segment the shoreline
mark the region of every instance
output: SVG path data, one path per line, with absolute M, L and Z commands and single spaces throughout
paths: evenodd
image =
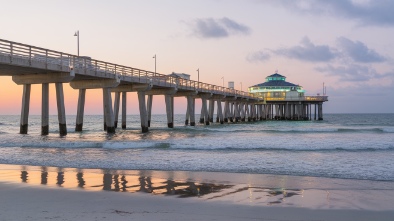
M 165 171 L 131 170 L 111 170 L 87 169 L 10 165 L 2 164 L 0 168 L 0 185 L 1 205 L 6 205 L 0 214 L 9 218 L 3 220 L 21 220 L 30 217 L 40 221 L 47 212 L 53 215 L 59 201 L 64 201 L 65 211 L 77 211 L 78 217 L 71 217 L 71 213 L 59 216 L 71 220 L 77 219 L 86 220 L 102 220 L 98 217 L 94 219 L 90 216 L 81 216 L 96 210 L 105 210 L 105 217 L 111 216 L 111 219 L 119 219 L 114 216 L 140 218 L 148 216 L 154 220 L 162 218 L 153 216 L 156 210 L 165 216 L 172 214 L 173 219 L 179 219 L 174 215 L 179 215 L 176 211 L 163 209 L 169 204 L 173 205 L 191 213 L 194 207 L 212 213 L 207 219 L 212 219 L 217 216 L 225 220 L 231 219 L 239 213 L 233 210 L 251 211 L 251 216 L 245 213 L 239 220 L 258 219 L 255 217 L 269 217 L 261 220 L 285 219 L 282 213 L 292 215 L 285 220 L 341 220 L 342 215 L 346 217 L 360 216 L 356 218 L 342 220 L 371 220 L 371 216 L 379 216 L 379 220 L 388 220 L 394 216 L 394 182 L 293 176 L 261 174 L 224 173 L 216 172 Z M 27 212 L 26 217 L 14 218 L 17 214 L 12 207 L 29 208 L 37 206 L 43 208 L 51 208 L 37 213 L 32 209 Z M 91 202 L 102 201 L 107 198 L 111 205 L 97 205 L 85 209 L 81 209 Z M 139 213 L 123 205 L 129 201 L 141 211 L 146 211 L 149 213 Z M 228 216 L 214 211 L 210 208 L 216 208 L 232 215 Z M 196 213 L 196 220 L 206 219 Z M 264 216 L 263 210 L 272 215 L 278 213 L 274 216 Z M 336 214 L 334 219 L 329 218 L 331 213 Z M 301 217 L 298 213 L 310 215 Z M 29 203 L 35 198 L 40 199 Z M 142 206 L 145 202 L 149 207 Z M 31 199 L 26 201 L 26 196 Z
M 394 215 L 394 211 L 376 211 L 353 209 L 314 209 L 299 207 L 286 207 L 274 206 L 264 207 L 252 205 L 242 205 L 226 202 L 201 201 L 197 198 L 190 199 L 170 197 L 157 197 L 140 193 L 129 195 L 104 191 L 98 192 L 57 188 L 43 188 L 39 186 L 33 186 L 26 184 L 10 184 L 0 182 L 1 220 L 43 220 L 47 219 L 58 220 L 180 220 L 295 220 L 315 221 L 320 220 L 328 221 L 335 220 L 356 220 L 360 221 L 375 220 L 391 220 Z

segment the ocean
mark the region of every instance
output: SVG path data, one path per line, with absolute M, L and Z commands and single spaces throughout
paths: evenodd
M 193 171 L 285 175 L 379 181 L 394 181 L 394 114 L 324 114 L 324 121 L 264 121 L 206 125 L 184 126 L 184 115 L 175 115 L 175 129 L 166 128 L 166 115 L 153 115 L 149 134 L 140 133 L 140 123 L 138 114 L 127 116 L 127 130 L 117 129 L 115 135 L 108 135 L 103 129 L 103 116 L 85 116 L 83 132 L 75 132 L 75 116 L 67 116 L 68 136 L 59 137 L 57 116 L 50 116 L 50 135 L 40 136 L 41 124 L 40 116 L 29 116 L 29 130 L 27 135 L 19 135 L 19 116 L 0 115 L 0 164 L 24 165 L 67 168 L 130 170 Z

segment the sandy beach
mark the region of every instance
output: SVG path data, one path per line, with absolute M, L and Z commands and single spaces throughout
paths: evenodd
M 45 173 L 38 167 L 3 165 L 0 171 L 0 221 L 21 220 L 295 220 L 394 220 L 394 193 L 391 183 L 379 182 L 301 177 L 247 174 L 194 172 L 176 171 L 117 171 L 83 170 L 83 188 L 76 180 L 76 174 L 81 174 L 81 170 L 73 169 L 45 168 Z M 120 174 L 128 182 L 123 189 L 114 182 Z M 106 188 L 105 177 L 111 174 L 110 184 Z M 42 174 L 48 175 L 44 178 L 45 184 L 40 184 L 43 180 Z M 146 184 L 147 176 L 150 183 Z M 59 179 L 59 170 L 61 175 Z

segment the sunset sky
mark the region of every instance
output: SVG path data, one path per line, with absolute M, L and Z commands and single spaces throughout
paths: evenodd
M 78 1 L 74 0 L 60 1 L 53 0 L 17 1 L 0 0 L 1 9 L 0 18 L 0 38 L 77 55 L 77 38 L 73 36 L 75 31 L 80 30 L 80 54 L 101 60 L 147 70 L 154 71 L 154 62 L 153 55 L 157 54 L 157 73 L 168 74 L 174 72 L 190 74 L 192 79 L 197 80 L 197 69 L 200 69 L 200 81 L 222 86 L 222 76 L 226 81 L 235 81 L 235 89 L 247 90 L 247 87 L 264 82 L 266 76 L 277 72 L 287 77 L 287 81 L 302 85 L 309 95 L 315 95 L 322 92 L 323 81 L 327 88 L 328 102 L 324 104 L 324 113 L 394 113 L 394 1 L 390 0 L 244 0 L 178 0 Z M 0 114 L 20 114 L 22 87 L 15 84 L 9 76 L 0 77 Z M 102 92 L 98 90 L 87 91 L 85 114 L 102 114 Z M 72 115 L 76 114 L 77 92 L 65 84 L 66 114 Z M 32 89 L 31 114 L 41 114 L 41 85 L 34 85 Z M 128 114 L 139 113 L 135 93 L 128 98 Z M 154 114 L 164 114 L 162 95 L 154 99 Z M 56 114 L 55 89 L 51 85 L 50 92 L 50 114 Z M 175 113 L 185 113 L 185 98 L 176 98 Z

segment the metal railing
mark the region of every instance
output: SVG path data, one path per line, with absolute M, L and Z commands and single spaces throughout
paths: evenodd
M 100 74 L 109 75 L 113 77 L 120 76 L 129 77 L 133 78 L 129 82 L 148 83 L 152 83 L 153 85 L 167 87 L 177 87 L 178 89 L 193 90 L 201 92 L 220 94 L 230 96 L 235 96 L 253 99 L 259 99 L 254 94 L 229 88 L 196 81 L 166 75 L 140 69 L 98 60 L 92 59 L 88 57 L 84 57 L 47 49 L 24 44 L 1 39 L 0 40 L 0 55 L 9 56 L 9 62 L 12 63 L 16 59 L 20 59 L 27 60 L 30 66 L 37 62 L 44 65 L 42 68 L 55 70 L 60 69 L 60 71 L 69 71 L 74 70 L 75 73 L 83 75 L 88 75 L 92 73 L 96 75 Z M 122 80 L 127 81 L 126 78 Z
M 323 102 L 328 101 L 328 96 L 311 96 L 293 97 L 283 97 L 285 96 L 279 97 L 265 97 L 267 96 L 263 97 L 265 101 L 310 101 Z

